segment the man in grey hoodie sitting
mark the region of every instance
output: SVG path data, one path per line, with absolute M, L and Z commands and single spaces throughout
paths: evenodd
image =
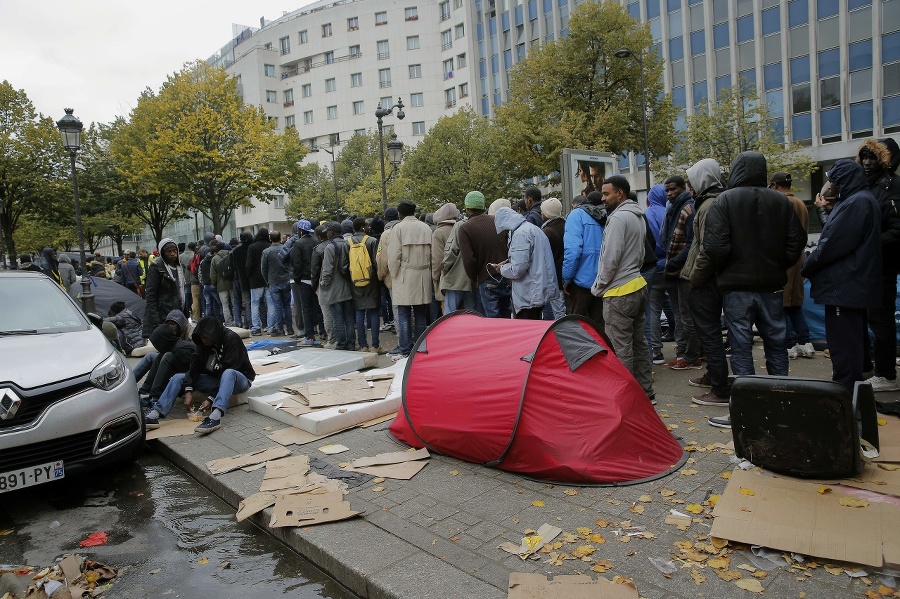
M 631 187 L 623 176 L 615 175 L 604 180 L 601 191 L 609 214 L 603 236 L 598 273 L 590 291 L 594 296 L 603 298 L 603 313 L 605 330 L 617 356 L 641 386 L 651 401 L 655 404 L 655 394 L 652 383 L 652 372 L 644 329 L 645 325 L 645 310 L 648 297 L 646 282 L 640 273 L 644 258 L 646 228 L 642 210 L 634 200 L 628 199 Z

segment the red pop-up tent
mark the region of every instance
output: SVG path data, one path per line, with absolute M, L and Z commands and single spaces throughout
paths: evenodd
M 590 321 L 574 315 L 555 321 L 488 319 L 473 313 L 456 312 L 435 322 L 416 343 L 406 368 L 401 409 L 389 430 L 401 442 L 465 460 L 552 481 L 587 484 L 632 484 L 664 476 L 678 470 L 688 457 L 656 413 L 640 386 L 613 353 L 604 337 Z

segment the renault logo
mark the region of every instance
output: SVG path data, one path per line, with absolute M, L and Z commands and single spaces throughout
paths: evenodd
M 14 418 L 22 402 L 21 398 L 12 390 L 7 388 L 0 388 L 0 420 L 10 420 Z

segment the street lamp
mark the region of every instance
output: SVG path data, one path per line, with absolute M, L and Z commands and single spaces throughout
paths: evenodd
M 383 210 L 386 210 L 388 206 L 386 189 L 388 178 L 385 172 L 385 162 L 383 136 L 383 117 L 390 115 L 395 107 L 398 109 L 397 115 L 398 120 L 402 120 L 405 116 L 403 109 L 402 99 L 398 99 L 396 104 L 387 108 L 382 108 L 380 102 L 375 112 L 377 119 L 377 123 L 379 138 L 380 161 L 381 171 L 381 186 L 383 205 Z M 401 161 L 403 143 L 395 139 L 397 135 L 394 135 L 388 145 L 390 153 L 390 160 L 393 167 L 392 175 Z
M 317 147 L 311 150 L 311 152 L 317 152 L 321 149 L 331 156 L 334 190 L 335 212 L 336 218 L 339 219 L 340 207 L 338 195 L 338 188 L 336 174 L 334 143 L 331 145 L 332 149 L 324 148 L 325 147 L 319 148 Z
M 74 109 L 66 108 L 64 117 L 57 122 L 57 126 L 61 134 L 64 147 L 69 150 L 77 231 L 78 235 L 79 250 L 82 273 L 81 279 L 82 287 L 81 299 L 83 311 L 88 314 L 96 311 L 94 297 L 91 288 L 91 280 L 87 270 L 79 196 L 78 191 L 76 165 L 76 155 L 80 147 L 80 136 L 84 126 L 81 121 L 73 115 Z
M 634 59 L 639 66 L 640 70 L 641 102 L 643 135 L 643 152 L 645 160 L 645 178 L 647 193 L 649 194 L 651 183 L 648 130 L 647 117 L 647 102 L 644 76 L 643 57 L 643 50 L 638 55 L 624 47 L 614 53 L 614 56 L 621 59 L 630 58 Z

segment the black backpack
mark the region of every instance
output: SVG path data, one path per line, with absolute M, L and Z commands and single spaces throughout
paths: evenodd
M 235 274 L 234 264 L 232 258 L 233 252 L 229 252 L 226 256 L 219 261 L 216 268 L 218 276 L 219 276 L 227 280 L 234 280 L 236 275 Z

